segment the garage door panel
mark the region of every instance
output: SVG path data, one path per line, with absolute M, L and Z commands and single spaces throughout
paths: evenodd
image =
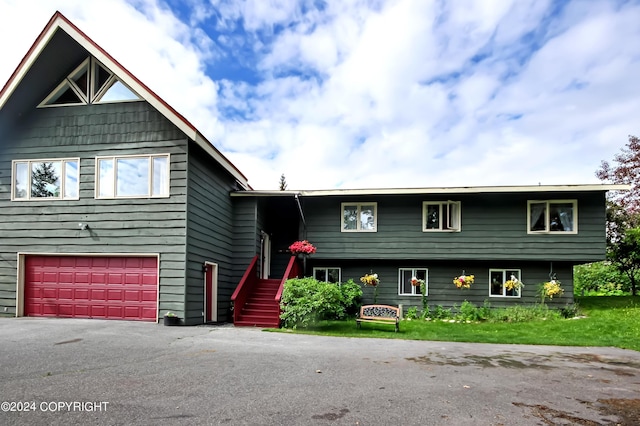
M 25 263 L 25 316 L 56 316 L 90 318 L 100 318 L 157 321 L 157 257 L 102 257 L 80 256 L 27 256 Z

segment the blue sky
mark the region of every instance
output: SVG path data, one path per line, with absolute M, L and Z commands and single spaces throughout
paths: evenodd
M 132 0 L 0 0 L 0 38 L 13 42 L 0 44 L 0 81 L 5 82 L 56 9 L 62 13 L 190 121 L 245 174 L 255 189 L 277 189 L 279 177 L 284 172 L 290 189 L 312 189 L 597 183 L 594 173 L 602 160 L 611 160 L 632 134 L 640 136 L 640 1 L 603 0 L 555 1 L 530 0 L 454 1 L 396 0 L 304 0 Z

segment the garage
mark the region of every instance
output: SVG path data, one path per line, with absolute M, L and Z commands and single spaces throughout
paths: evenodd
M 66 256 L 30 255 L 25 257 L 24 268 L 24 316 L 114 319 L 148 321 L 157 321 L 158 277 L 158 257 L 90 256 Z

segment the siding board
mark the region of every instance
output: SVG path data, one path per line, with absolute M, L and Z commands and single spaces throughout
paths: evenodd
M 146 102 L 132 102 L 55 108 L 33 109 L 13 131 L 10 137 L 5 134 L 0 135 L 0 254 L 0 313 L 6 306 L 11 314 L 15 314 L 17 252 L 54 253 L 160 253 L 160 310 L 181 310 L 184 299 L 184 282 L 186 229 L 187 141 L 185 135 Z M 153 199 L 95 200 L 95 157 L 107 155 L 167 153 L 171 154 L 170 169 L 170 197 Z M 71 201 L 11 201 L 11 159 L 60 158 L 80 157 L 80 199 Z M 91 229 L 80 232 L 78 222 L 87 222 Z M 170 303 L 164 304 L 167 297 L 171 299 Z M 174 303 L 178 299 L 183 301 L 179 304 Z

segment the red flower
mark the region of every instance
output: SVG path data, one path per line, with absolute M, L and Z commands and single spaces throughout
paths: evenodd
M 292 254 L 296 254 L 300 253 L 307 254 L 312 254 L 316 252 L 316 248 L 310 243 L 306 240 L 302 240 L 304 241 L 297 241 L 288 247 Z

